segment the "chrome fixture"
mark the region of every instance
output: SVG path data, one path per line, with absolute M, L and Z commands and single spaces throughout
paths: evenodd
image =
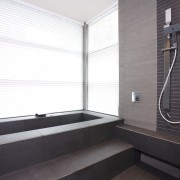
M 177 43 L 173 43 L 175 44 L 171 47 L 169 48 L 162 49 L 161 52 L 170 51 L 168 50 L 173 50 L 177 49 Z
M 135 103 L 140 102 L 140 93 L 136 92 L 132 92 L 132 102 Z
M 170 95 L 169 97 L 170 89 L 170 77 L 172 72 L 176 61 L 178 48 L 178 45 L 176 37 L 177 33 L 180 32 L 180 24 L 172 25 L 171 24 L 171 8 L 165 11 L 165 20 L 166 24 L 164 27 L 165 46 L 164 46 L 165 48 L 161 50 L 164 54 L 164 71 L 165 81 L 159 97 L 158 107 L 159 109 L 160 114 L 165 121 L 171 124 L 180 124 L 180 121 L 172 121 L 171 117 L 169 114 L 169 103 Z M 162 97 L 164 98 L 163 107 L 166 114 L 166 116 L 162 113 L 161 106 Z M 174 55 L 171 65 L 170 62 L 170 51 L 174 50 Z M 169 45 L 171 44 L 171 39 L 172 37 L 173 45 L 174 46 Z

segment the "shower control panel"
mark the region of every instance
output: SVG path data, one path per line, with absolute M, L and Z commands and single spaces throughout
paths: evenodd
M 132 102 L 135 103 L 140 102 L 140 93 L 136 92 L 132 92 Z

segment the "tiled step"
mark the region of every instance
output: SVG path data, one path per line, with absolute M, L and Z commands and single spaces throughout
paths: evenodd
M 140 159 L 140 153 L 132 148 L 132 146 L 122 141 L 114 139 L 104 143 L 90 147 L 68 155 L 62 156 L 58 158 L 27 168 L 8 174 L 0 176 L 0 180 L 55 180 L 59 179 L 68 180 L 108 180 L 118 174 L 132 165 Z
M 180 138 L 178 137 L 160 133 L 158 132 L 148 130 L 128 125 L 118 125 L 116 128 L 116 134 L 118 139 L 123 140 L 133 145 L 134 148 L 159 159 L 172 164 L 179 167 L 180 165 Z

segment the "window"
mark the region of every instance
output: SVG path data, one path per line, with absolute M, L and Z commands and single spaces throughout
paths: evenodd
M 82 109 L 82 90 L 83 84 L 82 69 L 82 49 L 83 27 L 80 25 L 67 21 L 67 20 L 44 13 L 27 6 L 21 5 L 15 2 L 8 0 L 1 0 L 0 3 L 0 80 L 0 118 L 29 115 L 33 115 L 36 113 L 45 113 L 78 110 Z
M 83 109 L 83 26 L 77 23 L 70 21 L 66 18 L 56 16 L 29 6 L 23 5 L 11 0 L 1 0 L 0 3 L 0 90 L 0 118 L 33 115 L 36 113 L 48 113 L 77 110 Z M 88 94 L 87 109 L 93 111 L 114 115 L 118 115 L 118 94 L 119 82 L 118 46 L 118 13 L 117 7 L 112 10 L 101 17 L 88 24 Z
M 118 115 L 119 90 L 119 62 L 118 39 L 118 12 L 117 8 L 116 8 L 102 17 L 92 22 L 88 26 L 88 110 L 109 114 L 114 115 Z

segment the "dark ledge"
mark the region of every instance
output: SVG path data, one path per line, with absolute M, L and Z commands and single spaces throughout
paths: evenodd
M 119 127 L 123 129 L 130 130 L 128 131 L 136 132 L 140 134 L 145 135 L 152 137 L 153 137 L 164 140 L 165 141 L 174 142 L 172 143 L 180 144 L 180 137 L 175 136 L 168 134 L 163 133 L 161 132 L 153 131 L 137 127 L 129 125 L 126 125 L 122 124 L 124 125 L 120 125 L 116 126 Z
M 128 125 L 118 125 L 116 129 L 116 134 L 118 138 L 130 143 L 134 146 L 134 148 L 139 150 L 144 153 L 154 157 L 158 159 L 179 167 L 180 165 L 180 139 L 179 137 L 161 133 L 159 132 L 152 131 Z

